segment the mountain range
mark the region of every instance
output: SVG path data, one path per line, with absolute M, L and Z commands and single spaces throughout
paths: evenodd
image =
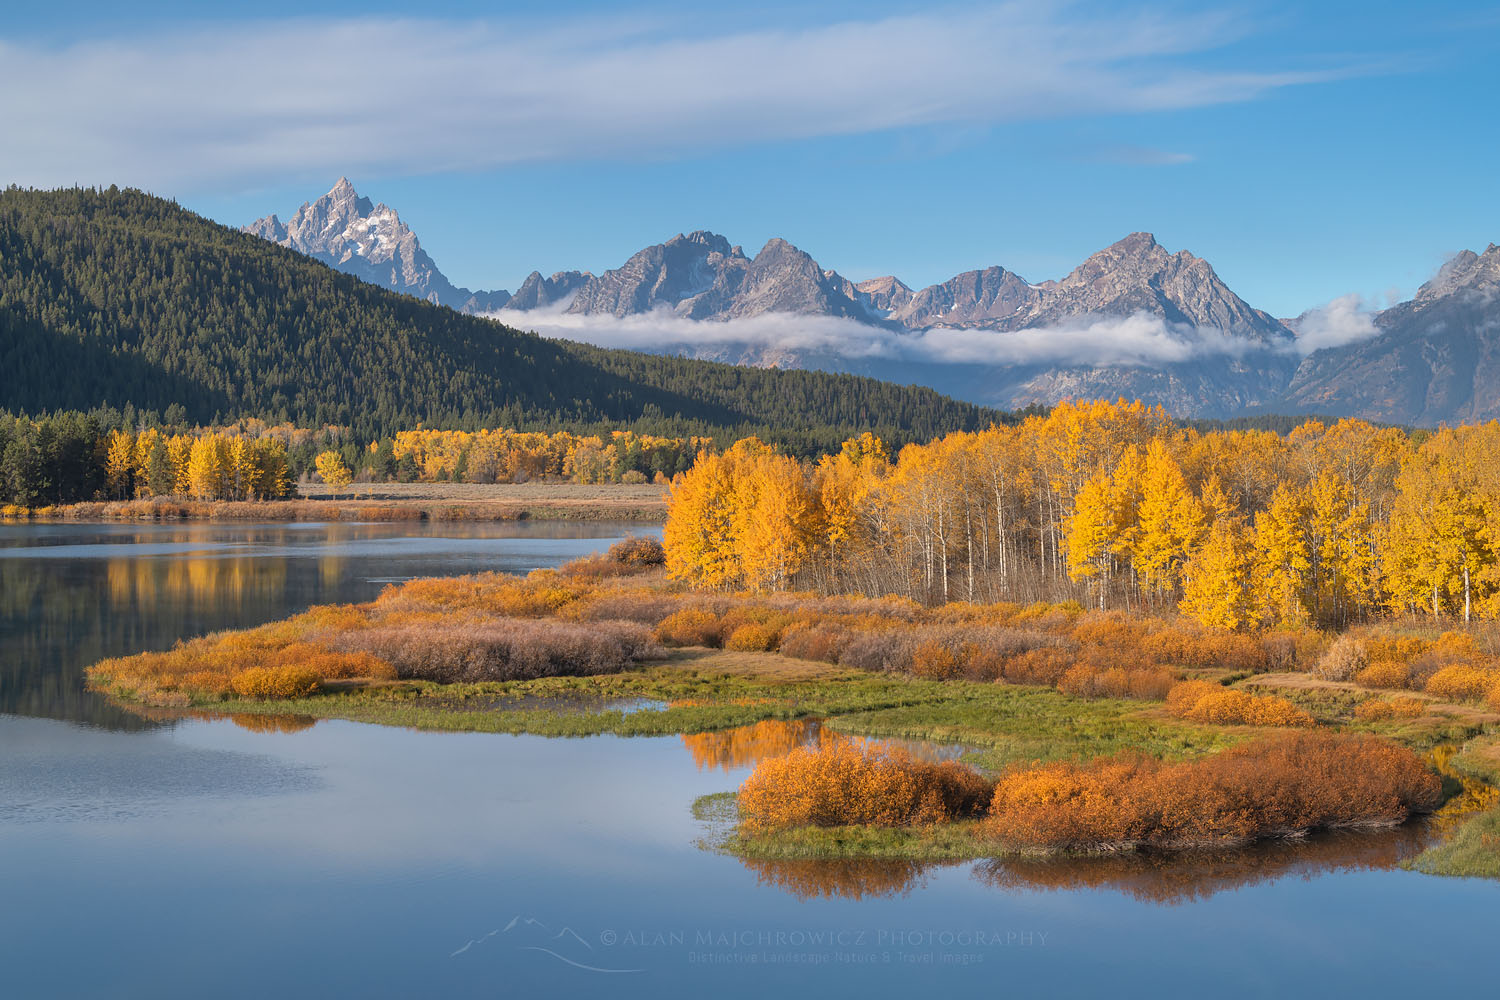
M 1158 403 L 1183 416 L 1226 417 L 1271 410 L 1324 413 L 1415 424 L 1500 417 L 1500 250 L 1459 254 L 1410 301 L 1357 321 L 1355 333 L 1315 349 L 1316 338 L 1298 336 L 1317 316 L 1279 320 L 1242 300 L 1201 257 L 1164 249 L 1150 233 L 1135 232 L 1090 256 L 1062 279 L 1032 283 L 1000 265 L 966 272 L 916 291 L 893 275 L 853 282 L 782 238 L 771 239 L 753 257 L 718 234 L 700 230 L 648 246 L 611 271 L 532 273 L 513 295 L 503 290 L 472 292 L 449 283 L 393 209 L 363 199 L 346 178 L 284 225 L 272 214 L 245 230 L 315 257 L 359 278 L 465 312 L 496 315 L 552 335 L 744 365 L 823 369 L 922 384 L 976 403 L 1009 408 L 1073 398 L 1126 395 Z

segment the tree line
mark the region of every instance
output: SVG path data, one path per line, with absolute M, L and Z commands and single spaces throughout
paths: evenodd
M 705 454 L 674 483 L 666 539 L 670 572 L 701 587 L 767 589 L 805 587 L 828 592 L 897 593 L 930 603 L 1075 600 L 1102 609 L 1179 610 L 1203 623 L 1229 629 L 1309 623 L 1336 626 L 1395 612 L 1459 618 L 1500 617 L 1500 423 L 1411 432 L 1356 420 L 1304 421 L 1285 433 L 1256 429 L 1202 429 L 1173 422 L 1160 408 L 1122 401 L 1064 404 L 1016 424 L 950 434 L 891 453 L 876 435 L 865 434 L 813 462 L 799 460 L 749 438 L 718 454 Z

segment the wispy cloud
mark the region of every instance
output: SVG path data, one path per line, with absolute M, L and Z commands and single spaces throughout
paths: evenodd
M 835 358 L 848 362 L 874 361 L 997 366 L 1028 365 L 1105 365 L 1148 366 L 1184 362 L 1202 358 L 1240 356 L 1263 348 L 1255 343 L 1220 331 L 1169 323 L 1145 312 L 1127 316 L 1090 316 L 1056 326 L 1008 332 L 979 329 L 934 328 L 920 331 L 897 331 L 843 318 L 774 313 L 725 321 L 693 321 L 665 311 L 622 317 L 570 314 L 548 309 L 523 313 L 502 311 L 494 316 L 503 322 L 550 337 L 583 341 L 602 346 L 689 354 L 724 360 L 775 363 L 781 360 Z
M 1294 322 L 1296 337 L 1293 345 L 1297 353 L 1305 355 L 1324 348 L 1338 347 L 1375 337 L 1379 332 L 1374 322 L 1374 313 L 1359 294 L 1348 294 L 1335 299 L 1325 305 L 1307 311 Z
M 1244 25 L 1221 15 L 1085 9 L 1058 3 L 1012 3 L 782 30 L 743 30 L 691 35 L 666 27 L 605 18 L 590 23 L 357 19 L 255 22 L 53 46 L 33 41 L 0 41 L 0 177 L 23 184 L 120 181 L 176 190 L 277 178 L 356 171 L 435 172 L 584 158 L 666 156 L 750 143 L 936 125 L 977 126 L 1026 119 L 1158 111 L 1250 100 L 1275 89 L 1335 78 L 1340 70 L 1207 70 L 1191 58 L 1244 35 Z

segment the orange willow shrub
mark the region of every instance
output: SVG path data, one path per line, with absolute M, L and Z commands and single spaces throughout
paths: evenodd
M 772 625 L 766 624 L 748 623 L 736 627 L 724 642 L 724 649 L 736 651 L 762 652 L 774 649 L 779 639 L 779 630 Z
M 1484 698 L 1500 679 L 1500 675 L 1495 670 L 1465 663 L 1442 667 L 1426 681 L 1425 691 L 1439 697 L 1462 700 L 1478 700 Z
M 283 665 L 272 667 L 250 667 L 235 674 L 230 682 L 230 688 L 237 696 L 261 699 L 281 699 L 303 697 L 316 692 L 321 685 L 321 680 L 317 673 L 310 669 L 295 665 Z
M 1223 725 L 1279 726 L 1310 726 L 1314 724 L 1312 717 L 1298 709 L 1287 699 L 1270 695 L 1254 695 L 1207 681 L 1184 681 L 1173 686 L 1167 695 L 1167 711 L 1175 716 L 1192 721 Z
M 1066 694 L 1090 698 L 1104 697 L 1149 700 L 1165 699 L 1179 678 L 1173 670 L 1163 669 L 1127 670 L 1118 667 L 1101 670 L 1085 664 L 1078 664 L 1069 669 L 1057 683 L 1057 689 Z
M 1410 678 L 1410 668 L 1406 663 L 1387 660 L 1381 660 L 1370 664 L 1357 672 L 1354 678 L 1357 684 L 1367 687 L 1386 689 L 1406 688 Z
M 917 644 L 911 654 L 911 672 L 917 677 L 932 680 L 944 680 L 957 677 L 961 669 L 960 657 L 938 640 L 928 639 Z
M 1375 737 L 1319 734 L 1286 734 L 1235 747 L 1199 761 L 1169 764 L 1137 754 L 1103 758 L 1084 764 L 1064 762 L 1008 773 L 997 782 L 986 827 L 989 833 L 1013 846 L 1049 850 L 1121 850 L 1144 846 L 1168 848 L 1238 844 L 1261 838 L 1339 827 L 1395 825 L 1414 813 L 1432 810 L 1441 800 L 1441 780 L 1411 751 Z
M 1387 700 L 1376 698 L 1361 702 L 1355 709 L 1355 718 L 1364 721 L 1377 721 L 1395 718 L 1416 718 L 1426 713 L 1426 703 L 1419 699 L 1407 697 L 1399 697 Z
M 657 625 L 654 634 L 657 641 L 674 646 L 707 646 L 716 647 L 721 644 L 720 616 L 711 611 L 695 608 L 685 608 L 669 615 Z
M 904 751 L 837 741 L 816 749 L 803 748 L 786 755 L 763 760 L 740 788 L 738 799 L 741 818 L 748 831 L 763 831 L 788 827 L 862 825 L 893 826 L 939 823 L 981 815 L 993 786 L 974 770 L 956 762 L 933 763 L 916 760 Z

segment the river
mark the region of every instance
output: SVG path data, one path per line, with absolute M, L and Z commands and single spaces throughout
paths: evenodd
M 1487 989 L 1500 884 L 1414 875 L 1395 866 L 1421 844 L 1421 831 L 1339 837 L 1167 864 L 1131 859 L 1063 864 L 793 864 L 750 866 L 698 846 L 707 830 L 689 811 L 695 797 L 736 787 L 760 747 L 802 732 L 702 738 L 582 738 L 429 733 L 340 722 L 149 719 L 83 691 L 83 668 L 103 656 L 167 647 L 178 638 L 280 618 L 316 603 L 372 599 L 385 584 L 421 575 L 548 566 L 612 543 L 627 524 L 0 525 L 0 996 L 632 997 L 809 995 L 916 996 L 949 989 L 980 996 L 1275 996 Z

